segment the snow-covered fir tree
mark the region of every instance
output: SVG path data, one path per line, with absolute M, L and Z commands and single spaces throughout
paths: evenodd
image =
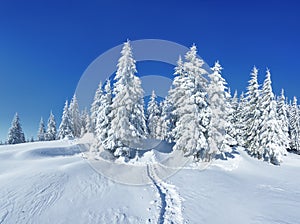
M 157 97 L 154 90 L 153 90 L 151 95 L 150 100 L 147 107 L 147 125 L 149 132 L 150 139 L 151 138 L 155 139 L 159 139 L 161 138 L 160 121 L 161 113 L 160 115 L 160 110 L 158 104 L 158 103 L 156 100 Z
M 262 111 L 261 122 L 259 128 L 259 138 L 260 138 L 258 150 L 258 155 L 263 157 L 267 161 L 277 165 L 282 162 L 282 157 L 286 152 L 285 140 L 284 134 L 281 128 L 281 124 L 278 119 L 277 112 L 277 107 L 271 84 L 271 75 L 269 70 L 267 70 L 266 75 L 261 94 L 260 106 Z
M 175 144 L 173 148 L 175 150 L 182 150 L 185 156 L 192 156 L 199 157 L 204 160 L 209 159 L 207 139 L 206 139 L 204 134 L 206 130 L 202 125 L 201 127 L 200 121 L 198 115 L 198 106 L 194 103 L 195 99 L 193 95 L 188 88 L 186 91 L 187 98 L 184 105 L 186 113 L 181 115 L 176 123 L 176 127 L 175 127 L 174 131 L 176 131 L 175 138 Z M 203 151 L 201 150 L 206 149 Z
M 93 132 L 95 131 L 97 120 L 97 116 L 98 108 L 99 108 L 101 103 L 101 99 L 103 94 L 102 86 L 102 82 L 100 81 L 98 85 L 98 87 L 95 93 L 93 101 L 91 106 L 90 113 L 91 113 L 90 120 L 91 122 L 90 131 Z
M 63 112 L 61 123 L 59 127 L 58 138 L 59 139 L 72 138 L 74 137 L 72 127 L 73 127 L 69 112 L 68 101 L 66 100 Z
M 165 130 L 166 130 L 165 127 L 165 123 L 163 119 L 163 101 L 162 101 L 158 103 L 159 117 L 157 127 L 156 129 L 157 133 L 157 139 L 160 140 L 165 140 L 166 133 Z
M 81 129 L 82 125 L 80 113 L 78 104 L 77 99 L 75 93 L 70 103 L 69 108 L 69 113 L 72 125 L 73 136 L 76 137 L 80 137 L 81 133 Z
M 162 101 L 160 105 L 161 111 L 161 117 L 160 122 L 161 122 L 160 126 L 161 132 L 161 139 L 164 140 L 165 140 L 170 143 L 174 141 L 174 138 L 172 134 L 172 131 L 175 127 L 176 116 L 171 112 L 175 109 L 174 108 L 168 96 L 167 95 L 163 101 Z M 172 88 L 171 88 L 169 92 L 170 95 L 170 92 Z
M 278 119 L 280 123 L 280 126 L 283 132 L 283 142 L 286 149 L 289 149 L 290 147 L 290 143 L 289 128 L 289 124 L 287 108 L 286 101 L 284 93 L 284 90 L 282 89 L 280 97 L 278 98 L 277 107 L 277 113 Z
M 239 104 L 238 97 L 236 89 L 233 96 L 233 97 L 229 99 L 229 103 L 228 120 L 230 123 L 229 127 L 227 128 L 227 132 L 236 142 L 237 145 L 238 143 L 237 144 L 238 138 L 238 110 Z
M 85 119 L 85 129 L 86 133 L 91 133 L 92 131 L 91 123 L 91 119 L 89 113 L 87 113 Z
M 197 158 L 203 160 L 210 160 L 212 157 L 214 152 L 210 151 L 207 140 L 207 128 L 209 124 L 209 112 L 207 100 L 207 94 L 206 90 L 207 86 L 207 79 L 203 76 L 207 74 L 207 72 L 203 67 L 204 61 L 197 57 L 197 50 L 195 45 L 190 48 L 190 49 L 185 56 L 186 62 L 182 63 L 180 59 L 179 59 L 177 67 L 175 69 L 175 73 L 179 75 L 174 78 L 173 84 L 173 88 L 169 94 L 170 100 L 174 106 L 173 114 L 177 117 L 175 127 L 172 132 L 174 137 L 175 144 L 173 148 L 175 150 L 182 150 L 186 156 L 192 155 Z
M 21 125 L 20 120 L 18 114 L 19 113 L 16 113 L 12 122 L 11 128 L 9 129 L 7 143 L 10 144 L 16 144 L 23 143 L 25 142 L 25 138 Z
M 159 138 L 157 139 L 168 141 L 166 142 L 171 142 L 169 138 L 168 140 L 168 136 L 167 133 L 171 133 L 169 132 L 168 131 L 168 126 L 167 121 L 169 121 L 168 116 L 169 115 L 170 115 L 169 111 L 170 107 L 166 106 L 167 98 L 166 96 L 165 99 L 161 101 L 158 105 L 159 106 L 160 114 L 159 122 L 157 126 L 159 134 Z
M 141 139 L 145 139 L 147 134 L 146 121 L 144 111 L 143 91 L 140 79 L 135 75 L 137 72 L 134 58 L 133 57 L 131 46 L 128 40 L 124 45 L 121 52 L 121 56 L 118 62 L 118 67 L 115 78 L 116 82 L 115 81 L 113 91 L 114 97 L 112 103 L 110 116 L 111 120 L 110 128 L 108 134 L 107 144 L 108 149 L 112 151 L 115 156 L 120 156 L 129 157 L 131 153 L 131 147 L 138 148 L 141 143 Z
M 296 150 L 294 151 L 300 152 L 300 122 L 299 109 L 297 103 L 297 98 L 295 97 L 294 96 L 292 105 L 290 109 L 289 117 L 290 129 L 289 127 L 290 137 L 290 146 L 291 150 Z
M 97 115 L 96 130 L 95 130 L 98 142 L 97 148 L 98 147 L 104 147 L 105 149 L 109 149 L 109 147 L 107 144 L 109 140 L 108 139 L 108 133 L 110 129 L 110 125 L 111 121 L 110 117 L 112 102 L 112 92 L 111 87 L 110 80 L 107 80 L 104 88 L 105 92 L 102 95 L 100 101 L 100 105 L 97 112 Z
M 209 74 L 210 82 L 207 89 L 209 106 L 211 113 L 210 118 L 210 122 L 208 130 L 208 140 L 210 151 L 214 154 L 221 154 L 222 158 L 226 158 L 226 153 L 232 152 L 228 139 L 229 141 L 232 137 L 229 136 L 227 132 L 230 126 L 228 119 L 228 115 L 231 109 L 228 100 L 226 89 L 227 84 L 225 80 L 221 75 L 222 68 L 218 61 L 217 61 L 212 69 L 213 73 Z
M 243 130 L 244 134 L 245 147 L 250 155 L 260 158 L 262 158 L 263 155 L 259 153 L 258 148 L 259 150 L 259 129 L 261 121 L 260 97 L 260 93 L 259 86 L 257 78 L 258 74 L 258 71 L 256 67 L 254 67 L 251 73 L 251 78 L 249 82 L 249 84 L 247 88 L 247 102 L 244 109 L 245 113 L 244 114 L 244 127 L 245 129 Z
M 48 119 L 46 135 L 45 136 L 45 140 L 47 141 L 51 141 L 56 140 L 57 131 L 55 118 L 52 112 L 53 111 L 51 111 Z
M 235 124 L 236 130 L 236 136 L 237 144 L 240 146 L 244 146 L 245 144 L 245 133 L 246 127 L 245 123 L 248 112 L 246 109 L 247 102 L 243 92 L 242 92 L 239 99 L 238 106 L 236 112 L 236 120 Z
M 42 117 L 41 117 L 39 125 L 38 133 L 37 136 L 37 140 L 40 141 L 45 141 L 46 130 L 45 129 L 45 125 Z
M 175 67 L 175 71 L 174 73 L 175 77 L 172 84 L 167 96 L 164 100 L 162 104 L 162 115 L 163 125 L 162 130 L 165 141 L 166 140 L 169 142 L 174 142 L 175 138 L 175 127 L 176 123 L 178 120 L 178 114 L 175 113 L 176 107 L 177 105 L 174 103 L 178 102 L 178 98 L 183 96 L 185 90 L 182 86 L 186 78 L 186 75 L 184 71 L 184 64 L 180 55 L 179 58 L 177 62 L 177 66 Z
M 82 112 L 80 116 L 81 116 L 81 136 L 83 136 L 85 134 L 90 132 L 91 127 L 90 118 L 87 108 L 85 108 Z

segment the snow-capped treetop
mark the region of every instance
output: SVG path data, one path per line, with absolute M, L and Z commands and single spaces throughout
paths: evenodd
M 221 72 L 223 69 L 219 62 L 220 61 L 216 61 L 213 68 L 212 67 L 212 71 L 217 75 L 220 76 Z
M 208 73 L 203 67 L 205 63 L 204 62 L 204 61 L 197 56 L 197 49 L 195 45 L 194 44 L 186 54 L 185 57 L 186 61 L 184 64 L 184 70 L 187 75 L 192 79 L 195 84 L 197 88 L 203 88 L 207 83 L 208 82 L 206 78 L 202 75 L 207 75 Z
M 115 80 L 118 80 L 118 84 L 114 85 L 116 86 L 121 85 L 125 85 L 132 84 L 130 79 L 137 73 L 135 62 L 136 64 L 136 62 L 133 57 L 132 49 L 129 40 L 126 40 L 128 41 L 124 43 L 121 53 L 122 56 L 120 58 L 117 65 L 118 69 L 116 73 Z M 114 89 L 114 94 L 118 94 L 116 93 L 120 90 L 117 88 Z
M 194 43 L 192 47 L 190 47 L 190 50 L 186 53 L 185 58 L 188 62 L 193 63 L 193 65 L 199 69 L 201 69 L 204 64 L 204 61 L 197 56 L 197 48 L 195 44 Z
M 147 111 L 148 116 L 153 115 L 151 114 L 158 115 L 159 113 L 159 109 L 156 99 L 157 97 L 154 90 L 153 90 L 151 95 L 150 100 L 148 104 Z
M 251 74 L 251 78 L 248 83 L 249 83 L 248 87 L 247 88 L 247 96 L 249 101 L 252 102 L 257 102 L 259 98 L 260 93 L 259 89 L 258 78 L 258 69 L 254 66 L 252 71 Z
M 183 63 L 181 55 L 180 55 L 178 60 L 177 63 L 177 67 L 176 65 L 174 75 L 184 76 L 185 75 L 184 70 L 184 63 Z
M 266 77 L 263 84 L 262 92 L 263 92 L 262 96 L 261 100 L 262 98 L 262 105 L 265 104 L 267 103 L 265 102 L 271 102 L 269 101 L 274 100 L 274 94 L 272 90 L 272 86 L 270 70 L 268 68 L 266 72 Z

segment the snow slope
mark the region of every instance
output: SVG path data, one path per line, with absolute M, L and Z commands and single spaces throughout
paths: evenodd
M 83 141 L 60 141 L 29 143 L 17 145 L 0 147 L 0 224 L 9 223 L 126 223 L 299 223 L 300 215 L 298 211 L 300 204 L 300 179 L 298 178 L 300 170 L 300 156 L 289 154 L 280 167 L 267 164 L 249 157 L 242 149 L 238 149 L 232 158 L 227 161 L 218 160 L 207 166 L 193 166 L 188 162 L 185 168 L 178 170 L 168 166 L 172 160 L 161 164 L 161 157 L 165 160 L 166 155 L 154 151 L 145 153 L 145 156 L 156 160 L 151 162 L 145 158 L 140 158 L 146 164 L 121 164 L 123 171 L 122 176 L 132 180 L 142 179 L 145 183 L 137 185 L 115 182 L 112 177 L 121 173 L 112 173 L 120 170 L 111 169 L 110 177 L 106 177 L 95 169 L 93 162 L 87 160 L 82 152 L 87 151 L 87 146 Z M 164 173 L 173 174 L 167 179 Z M 108 168 L 103 163 L 98 168 Z M 106 161 L 97 161 L 101 164 Z

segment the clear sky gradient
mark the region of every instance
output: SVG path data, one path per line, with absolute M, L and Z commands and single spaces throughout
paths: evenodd
M 42 115 L 46 121 L 51 109 L 55 115 L 59 124 L 65 100 L 71 98 L 82 74 L 89 64 L 98 56 L 107 50 L 124 42 L 128 38 L 132 40 L 153 38 L 173 41 L 186 46 L 190 46 L 194 43 L 198 46 L 199 54 L 209 65 L 213 65 L 215 60 L 219 60 L 224 68 L 223 73 L 232 90 L 236 89 L 240 92 L 246 88 L 251 68 L 255 65 L 260 69 L 259 80 L 264 80 L 266 66 L 271 69 L 274 92 L 278 95 L 281 88 L 285 88 L 288 98 L 295 96 L 300 97 L 298 64 L 300 48 L 300 6 L 298 1 L 229 1 L 214 0 L 154 1 L 115 0 L 95 1 L 44 1 L 2 0 L 0 6 L 0 139 L 5 141 L 10 124 L 15 112 L 19 113 L 26 137 L 36 136 L 39 120 Z

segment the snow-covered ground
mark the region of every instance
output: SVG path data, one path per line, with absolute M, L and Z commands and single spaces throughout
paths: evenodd
M 29 143 L 18 145 L 0 147 L 0 224 L 11 223 L 101 223 L 232 223 L 299 223 L 300 217 L 298 210 L 300 206 L 300 156 L 289 154 L 285 159 L 281 166 L 274 166 L 249 157 L 242 149 L 238 149 L 232 158 L 227 161 L 218 160 L 208 165 L 193 166 L 190 162 L 185 162 L 185 167 L 177 170 L 170 166 L 175 159 L 168 155 L 169 151 L 147 152 L 138 162 L 130 164 L 123 164 L 119 162 L 120 167 L 108 166 L 106 161 L 89 161 L 83 152 L 88 148 L 83 141 L 64 141 Z

